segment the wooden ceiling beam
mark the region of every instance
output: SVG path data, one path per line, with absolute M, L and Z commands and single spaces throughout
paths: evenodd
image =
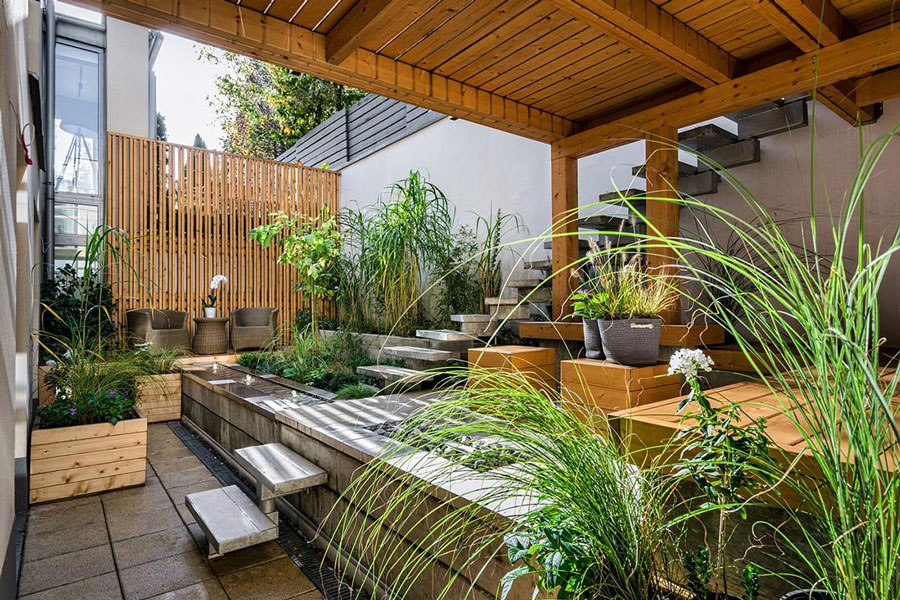
M 109 16 L 150 28 L 173 32 L 197 41 L 320 77 L 533 139 L 550 142 L 578 131 L 578 125 L 570 120 L 408 64 L 359 48 L 338 65 L 326 61 L 326 36 L 306 28 L 242 7 L 226 0 L 72 0 L 76 4 L 97 10 Z
M 326 35 L 326 60 L 332 64 L 339 64 L 352 55 L 357 49 L 362 47 L 365 41 L 375 33 L 388 25 L 392 20 L 396 20 L 401 13 L 405 17 L 410 16 L 406 10 L 409 0 L 359 0 L 347 14 L 342 17 Z M 404 8 L 403 13 L 397 12 Z
M 895 98 L 900 96 L 900 68 L 895 68 L 867 76 L 857 80 L 855 93 L 858 101 L 865 104 L 872 104 Z
M 690 81 L 706 87 L 726 82 L 738 74 L 741 68 L 740 61 L 706 38 L 660 8 L 650 0 L 551 0 L 556 6 L 618 40 L 638 52 L 678 73 Z
M 829 0 L 745 0 L 749 5 L 800 50 L 807 53 L 814 52 L 819 48 L 837 43 L 855 34 L 852 24 L 845 20 Z M 858 103 L 856 97 L 853 83 L 848 80 L 819 88 L 817 95 L 818 99 L 836 114 L 852 125 L 871 121 L 877 114 L 873 106 Z
M 900 28 L 886 26 L 840 42 L 697 92 L 595 127 L 552 143 L 552 157 L 583 157 L 643 138 L 647 132 L 662 125 L 682 127 L 729 113 L 749 108 L 793 94 L 811 91 L 814 86 L 831 85 L 848 79 L 860 77 L 900 64 Z

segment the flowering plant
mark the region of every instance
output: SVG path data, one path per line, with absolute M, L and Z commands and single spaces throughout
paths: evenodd
M 217 291 L 220 285 L 228 282 L 227 278 L 224 275 L 218 274 L 211 279 L 210 286 L 210 294 L 202 302 L 203 308 L 214 308 L 217 303 Z

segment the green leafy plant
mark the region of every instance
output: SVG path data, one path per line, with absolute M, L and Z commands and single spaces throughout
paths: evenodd
M 217 305 L 218 299 L 218 290 L 222 283 L 227 283 L 227 278 L 223 275 L 219 274 L 214 276 L 211 280 L 210 285 L 210 292 L 205 299 L 200 300 L 204 309 L 209 308 L 213 308 Z
M 373 462 L 352 481 L 331 517 L 336 521 L 332 543 L 343 552 L 365 552 L 371 576 L 391 580 L 391 598 L 403 598 L 414 586 L 432 584 L 430 565 L 436 560 L 455 566 L 434 598 L 466 599 L 473 592 L 473 583 L 457 579 L 462 572 L 477 584 L 491 588 L 479 576 L 492 570 L 499 553 L 506 552 L 514 567 L 498 584 L 497 595 L 507 594 L 519 578 L 537 582 L 536 598 L 543 592 L 569 598 L 610 598 L 654 600 L 666 597 L 661 585 L 666 573 L 665 549 L 669 531 L 665 506 L 672 493 L 671 479 L 653 469 L 642 471 L 629 462 L 620 445 L 570 413 L 559 409 L 560 395 L 536 388 L 522 375 L 448 369 L 448 374 L 470 377 L 468 383 L 449 388 L 442 397 L 403 423 Z M 488 448 L 505 450 L 502 456 L 493 455 L 480 471 L 472 469 L 483 457 L 463 450 L 466 440 L 484 440 Z M 466 498 L 477 498 L 477 503 L 461 502 L 456 493 L 435 492 L 435 482 L 445 485 L 464 480 Z M 483 507 L 510 507 L 515 518 L 492 518 Z M 414 547 L 400 540 L 405 536 L 418 541 Z
M 378 395 L 378 389 L 367 384 L 358 383 L 344 386 L 335 393 L 335 399 L 343 400 L 354 399 L 369 398 Z
M 250 233 L 250 238 L 266 248 L 276 243 L 281 250 L 278 260 L 279 264 L 287 264 L 295 270 L 299 280 L 298 287 L 306 293 L 309 301 L 311 331 L 314 342 L 318 335 L 317 313 L 319 300 L 333 298 L 338 292 L 339 265 L 341 258 L 341 235 L 336 218 L 328 214 L 327 209 L 323 209 L 322 213 L 316 217 L 303 216 L 293 217 L 281 212 L 271 215 L 272 221 L 268 224 L 254 228 Z
M 680 349 L 671 357 L 669 373 L 684 375 L 691 391 L 679 404 L 679 412 L 696 403 L 697 409 L 684 415 L 683 421 L 691 423 L 679 432 L 674 441 L 681 449 L 679 467 L 698 487 L 707 500 L 704 507 L 716 510 L 718 514 L 715 564 L 713 570 L 719 577 L 716 590 L 728 595 L 725 556 L 725 549 L 729 538 L 727 516 L 734 511 L 746 518 L 745 502 L 765 484 L 771 484 L 771 474 L 774 463 L 769 452 L 769 439 L 766 433 L 764 418 L 753 420 L 748 424 L 742 421 L 743 414 L 737 405 L 714 407 L 701 386 L 699 373 L 711 370 L 712 362 L 701 350 Z
M 713 571 L 710 563 L 709 550 L 707 547 L 701 547 L 694 549 L 683 549 L 681 555 L 682 566 L 685 572 L 685 586 L 695 599 L 701 600 L 705 598 L 709 595 L 709 583 L 712 577 Z

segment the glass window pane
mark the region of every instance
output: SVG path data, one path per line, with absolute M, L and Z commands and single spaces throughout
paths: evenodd
M 54 232 L 57 234 L 86 235 L 95 229 L 98 224 L 99 207 L 97 205 L 68 203 L 61 203 L 57 201 L 54 212 Z
M 93 195 L 100 195 L 99 167 L 100 136 L 100 53 L 62 43 L 56 43 L 55 135 L 54 139 L 56 179 L 56 191 Z
M 54 247 L 54 269 L 57 270 L 68 264 L 72 264 L 80 275 L 84 267 L 84 262 L 83 258 L 84 250 L 84 246 L 60 246 L 58 245 Z

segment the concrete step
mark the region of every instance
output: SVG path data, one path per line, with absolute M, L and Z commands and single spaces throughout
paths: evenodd
M 185 504 L 206 536 L 209 548 L 209 558 L 215 558 L 227 553 L 277 539 L 278 535 L 277 512 L 274 521 L 259 508 L 235 485 L 186 495 Z
M 739 139 L 760 138 L 808 126 L 808 110 L 806 100 L 802 98 L 787 102 L 782 101 L 765 105 L 730 115 L 728 117 L 737 122 Z
M 541 259 L 539 260 L 526 261 L 522 264 L 526 270 L 539 270 L 549 272 L 552 268 L 551 259 Z
M 454 358 L 459 358 L 458 354 L 449 351 L 409 346 L 389 346 L 382 349 L 382 354 L 386 356 L 400 358 L 408 360 L 421 361 L 433 363 L 443 363 Z
M 500 323 L 500 321 L 489 314 L 462 314 L 458 315 L 451 315 L 450 320 L 460 324 L 460 332 L 469 335 L 480 337 L 493 335 Z
M 587 217 L 579 218 L 578 223 L 579 228 L 583 229 L 601 231 L 616 231 L 623 227 L 630 229 L 633 225 L 628 214 L 623 214 L 623 216 L 599 215 L 595 215 Z M 639 193 L 644 194 L 641 190 Z
M 725 168 L 732 168 L 760 162 L 761 157 L 759 139 L 755 138 L 751 138 L 728 145 L 710 149 L 703 153 L 705 157 L 714 163 Z M 709 170 L 709 166 L 701 161 L 698 166 L 701 172 Z
M 516 297 L 508 298 L 504 297 L 498 298 L 484 298 L 486 308 L 489 310 L 491 316 L 499 320 L 520 319 L 528 319 L 530 314 L 530 309 L 527 302 L 522 302 Z
M 361 366 L 356 369 L 357 374 L 381 381 L 387 387 L 393 384 L 401 383 L 401 387 L 406 390 L 414 389 L 428 383 L 434 379 L 436 375 L 417 370 L 386 365 L 371 365 L 367 366 Z
M 697 167 L 683 162 L 679 161 L 678 175 L 680 179 L 696 174 L 698 170 Z M 638 177 L 645 178 L 645 165 L 641 164 L 632 168 L 632 175 Z
M 546 278 L 527 278 L 529 279 L 511 280 L 505 283 L 505 287 L 518 289 L 520 292 L 525 291 L 530 291 L 538 288 L 549 287 L 551 282 Z
M 738 136 L 714 124 L 707 124 L 678 133 L 678 138 L 679 144 L 699 152 L 705 152 L 713 148 L 717 148 L 737 141 Z
M 416 330 L 416 337 L 433 341 L 442 342 L 473 342 L 472 337 L 455 330 L 445 329 L 440 329 L 438 330 Z
M 327 473 L 318 466 L 278 442 L 268 444 L 235 449 L 235 460 L 247 470 L 262 487 L 261 501 L 298 492 L 327 482 Z

